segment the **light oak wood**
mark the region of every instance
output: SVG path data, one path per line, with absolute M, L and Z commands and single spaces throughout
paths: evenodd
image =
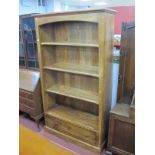
M 75 22 L 73 21 L 59 22 L 53 21 L 52 23 L 39 26 L 42 28 L 40 29 L 41 35 L 41 44 L 43 43 L 49 45 L 65 45 L 85 47 L 86 46 L 94 47 L 98 47 L 98 42 L 97 23 L 92 23 L 80 21 Z M 54 18 L 53 16 L 52 20 Z M 48 34 L 53 34 L 51 35 Z
M 114 16 L 113 16 L 109 14 L 105 14 L 103 15 L 101 14 L 99 18 L 99 32 L 98 30 L 99 36 L 99 129 L 100 131 L 99 140 L 101 144 L 103 140 L 104 140 L 107 133 L 108 124 L 109 116 L 108 114 L 110 110 L 111 104 L 112 87 L 111 83 L 112 85 L 112 55 L 113 47 L 112 42 L 113 38 L 112 36 L 114 28 Z
M 86 47 L 98 47 L 98 45 L 96 44 L 89 44 L 75 43 L 63 43 L 59 42 L 61 43 L 57 42 L 42 42 L 41 45 L 54 45 L 67 46 L 73 46 Z
M 113 14 L 109 14 L 107 10 L 101 9 L 101 10 L 73 12 L 61 14 L 63 13 L 49 14 L 36 17 L 37 42 L 39 53 L 39 57 L 41 78 L 45 120 L 46 129 L 51 133 L 69 140 L 79 145 L 96 152 L 100 152 L 105 141 L 106 129 L 107 125 L 109 108 L 111 103 L 111 75 L 112 53 L 113 18 Z
M 96 144 L 96 140 L 94 140 L 98 137 L 96 137 L 97 131 L 96 126 L 97 128 L 97 121 L 98 117 L 88 113 L 83 112 L 62 106 L 58 105 L 55 105 L 52 109 L 46 112 L 45 117 L 45 121 L 47 126 L 54 129 L 69 135 L 82 140 L 91 144 L 97 145 Z M 75 116 L 76 114 L 76 118 Z
M 98 117 L 91 114 L 76 110 L 75 108 L 75 110 L 71 108 L 63 106 L 57 105 L 56 104 L 53 108 L 46 112 L 46 114 L 57 118 L 63 120 L 67 122 L 71 122 L 71 124 L 76 124 L 76 125 L 89 130 L 95 131 L 97 130 L 98 118 Z
M 98 104 L 95 104 L 95 103 L 84 100 L 74 98 L 67 96 L 59 95 L 59 98 L 56 98 L 56 102 L 61 105 L 62 105 L 73 108 L 74 109 L 81 110 L 79 111 L 87 112 L 91 114 L 93 114 L 97 116 L 98 116 Z M 50 93 L 46 93 L 50 96 L 52 94 Z M 92 91 L 91 94 L 93 94 Z
M 72 73 L 76 74 L 85 75 L 96 77 L 99 77 L 98 68 L 99 67 L 91 66 L 80 65 L 65 63 L 58 63 L 54 64 L 50 66 L 45 66 L 44 69 L 47 69 L 52 70 L 65 72 Z
M 52 93 L 60 95 L 67 96 L 72 98 L 79 99 L 85 101 L 87 101 L 93 103 L 98 104 L 98 96 L 96 92 L 96 94 L 90 91 L 91 92 L 87 91 L 86 91 L 79 89 L 71 87 L 65 86 L 63 86 L 55 85 L 50 88 L 46 89 L 46 92 Z
M 65 72 L 57 71 L 44 70 L 44 76 L 45 74 L 44 78 L 45 76 L 44 83 L 45 89 L 47 89 L 53 86 L 54 85 L 64 86 L 71 87 L 78 89 L 81 89 L 81 91 L 86 91 L 91 92 L 96 94 L 94 95 L 98 94 L 98 78 L 89 76 L 73 74 Z
M 62 15 L 67 14 L 65 15 L 73 14 L 77 14 L 75 15 L 79 14 L 77 15 L 83 14 L 83 16 L 85 12 L 87 16 L 87 13 L 89 13 L 89 14 L 93 12 L 94 13 L 102 13 L 100 12 L 104 13 L 103 12 L 111 14 L 116 14 L 117 11 L 111 9 L 105 8 L 98 8 L 96 9 L 83 9 L 85 10 L 81 9 L 81 10 L 67 11 L 61 12 L 63 11 L 59 12 L 52 12 L 52 13 L 36 15 L 38 18 L 41 17 L 47 17 L 52 15 L 57 16 L 58 15 Z
M 67 141 L 75 144 L 87 149 L 97 153 L 99 154 L 100 153 L 102 149 L 101 150 L 102 146 L 100 147 L 94 145 L 88 144 L 90 143 L 84 142 L 84 141 L 69 135 L 62 132 L 60 132 L 57 130 L 51 128 L 47 126 L 45 126 L 45 130 L 50 133 L 55 135 L 66 140 Z M 103 143 L 104 145 L 104 142 Z
M 43 65 L 46 66 L 52 65 L 54 63 L 63 63 L 61 62 L 72 64 L 91 66 L 97 67 L 98 65 L 98 59 L 99 53 L 98 55 L 98 50 L 97 48 L 89 47 L 79 47 L 61 46 L 42 46 L 43 53 L 42 51 L 43 56 L 43 60 L 47 60 L 45 61 L 43 61 Z

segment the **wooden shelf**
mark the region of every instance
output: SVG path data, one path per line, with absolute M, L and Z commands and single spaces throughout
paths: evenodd
M 76 64 L 62 63 L 56 63 L 50 66 L 44 66 L 43 68 L 45 69 L 58 71 L 72 73 L 76 74 L 85 75 L 96 77 L 99 77 L 99 74 L 98 67 L 94 66 L 89 66 L 77 64 L 76 66 Z
M 52 88 L 46 89 L 46 92 L 52 93 L 60 95 L 67 96 L 73 98 L 78 99 L 89 102 L 93 103 L 98 104 L 98 96 L 96 92 L 96 94 L 93 92 L 87 91 L 80 89 L 70 87 L 66 86 L 65 86 L 53 85 L 55 86 L 50 87 Z
M 94 44 L 82 43 L 74 43 L 70 42 L 66 43 L 60 42 L 42 42 L 41 45 L 54 45 L 67 46 L 73 46 L 86 47 L 99 47 L 99 45 L 98 44 Z
M 72 108 L 67 107 L 56 104 L 56 105 L 46 112 L 45 113 L 46 115 L 54 117 L 58 119 L 62 120 L 80 127 L 88 129 L 93 131 L 97 131 L 98 127 L 98 116 L 88 113 L 77 110 L 76 110 Z

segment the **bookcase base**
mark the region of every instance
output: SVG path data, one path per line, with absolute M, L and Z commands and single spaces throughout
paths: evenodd
M 82 141 L 76 138 L 70 136 L 58 131 L 48 127 L 49 126 L 45 126 L 44 129 L 46 131 L 58 137 L 62 138 L 66 141 L 77 145 L 86 149 L 90 151 L 92 151 L 98 154 L 100 154 L 103 149 L 103 148 L 105 144 L 105 140 L 100 147 L 98 146 L 94 146 L 85 142 Z

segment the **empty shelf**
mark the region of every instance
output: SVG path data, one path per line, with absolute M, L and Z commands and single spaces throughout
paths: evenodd
M 67 96 L 73 98 L 78 99 L 89 102 L 93 103 L 98 104 L 98 98 L 97 93 L 92 92 L 83 90 L 81 89 L 74 88 L 72 87 L 55 85 L 53 86 L 51 88 L 47 89 L 46 88 L 46 92 L 52 93 L 60 95 Z
M 46 69 L 58 71 L 71 73 L 85 75 L 96 77 L 99 77 L 99 73 L 98 68 L 97 66 L 88 66 L 77 64 L 61 63 L 57 63 L 55 64 L 54 64 L 50 66 L 45 66 L 42 68 Z
M 61 42 L 42 42 L 41 45 L 54 45 L 67 46 L 73 46 L 86 47 L 99 47 L 99 45 L 98 44 L 94 44 L 90 43 L 92 44 L 88 43 L 75 43 L 69 42 L 65 43 Z

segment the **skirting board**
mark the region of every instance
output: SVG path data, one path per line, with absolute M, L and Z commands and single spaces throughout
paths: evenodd
M 115 153 L 121 155 L 135 155 L 132 153 L 130 153 L 120 149 L 113 146 L 109 149 L 112 153 Z
M 94 152 L 100 154 L 102 150 L 104 145 L 105 145 L 105 140 L 102 144 L 101 147 L 94 146 L 90 144 L 84 142 L 80 140 L 70 136 L 58 131 L 48 127 L 49 126 L 46 126 L 44 127 L 45 131 L 46 131 L 54 135 L 64 139 L 65 140 L 72 143 L 77 144 L 77 145 L 82 147 L 86 149 Z

